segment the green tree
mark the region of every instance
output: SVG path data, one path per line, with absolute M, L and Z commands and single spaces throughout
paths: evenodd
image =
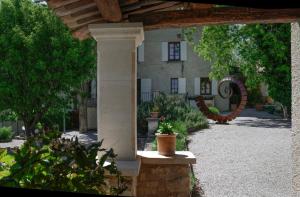
M 15 112 L 24 122 L 27 136 L 32 135 L 36 124 L 50 108 L 60 108 L 68 103 L 70 97 L 73 91 L 79 88 L 82 83 L 90 78 L 95 71 L 95 44 L 93 40 L 80 41 L 72 37 L 67 27 L 44 5 L 36 4 L 29 0 L 2 0 L 0 10 L 0 99 L 0 110 L 10 109 Z
M 250 24 L 248 25 L 230 25 L 206 26 L 201 30 L 197 28 L 189 28 L 184 30 L 185 37 L 193 47 L 194 51 L 196 52 L 206 60 L 212 63 L 212 71 L 209 77 L 219 79 L 227 75 L 238 73 L 242 74 L 246 81 L 246 86 L 251 90 L 255 89 L 262 81 L 269 85 L 269 95 L 277 101 L 285 105 L 290 113 L 291 106 L 291 66 L 290 43 L 290 24 Z M 202 39 L 196 39 L 201 33 Z

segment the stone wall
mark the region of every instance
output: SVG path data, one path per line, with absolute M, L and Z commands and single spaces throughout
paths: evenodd
M 137 197 L 146 197 L 169 196 L 177 196 L 188 197 L 190 194 L 190 180 L 189 175 L 190 169 L 188 164 L 180 165 L 156 164 L 142 164 L 141 166 L 140 173 L 137 180 Z
M 293 178 L 292 182 L 293 190 L 293 197 L 300 197 L 300 109 L 300 54 L 300 30 L 299 23 L 293 23 L 291 29 L 291 39 L 292 73 L 292 137 L 293 143 L 292 148 L 293 154 L 292 152 L 293 162 Z
M 157 151 L 138 151 L 138 155 L 141 159 L 141 164 L 139 174 L 137 177 L 137 186 L 136 193 L 138 197 L 151 197 L 164 196 L 169 197 L 173 196 L 180 197 L 189 197 L 191 184 L 190 179 L 190 164 L 195 164 L 196 160 L 195 156 L 189 151 L 176 151 L 176 154 L 174 156 L 170 157 L 163 156 L 158 154 Z

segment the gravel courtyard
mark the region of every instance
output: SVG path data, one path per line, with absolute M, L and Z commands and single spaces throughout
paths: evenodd
M 193 165 L 196 176 L 199 180 L 201 188 L 204 192 L 204 197 L 291 197 L 291 123 L 276 116 L 263 112 L 258 112 L 252 109 L 247 109 L 242 112 L 240 117 L 229 123 L 229 125 L 223 125 L 211 123 L 211 128 L 196 132 L 190 136 L 190 142 L 189 147 L 190 151 L 194 153 L 197 158 L 197 164 Z

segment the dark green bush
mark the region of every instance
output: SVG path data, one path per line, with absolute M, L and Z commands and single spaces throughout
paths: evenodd
M 0 128 L 0 141 L 8 141 L 12 139 L 13 135 L 12 128 L 10 127 L 4 127 Z
M 65 113 L 66 128 L 68 129 L 70 127 L 71 123 L 70 124 L 71 120 L 70 113 L 64 112 L 64 111 L 63 108 L 53 108 L 55 109 L 50 109 L 42 118 L 40 122 L 43 123 L 44 127 L 53 130 L 55 126 L 56 127 L 59 126 L 59 130 L 62 130 L 63 128 L 63 123 L 64 113 Z
M 209 111 L 214 114 L 220 114 L 220 112 L 218 108 L 214 107 L 209 107 Z
M 46 135 L 40 134 L 34 137 L 29 138 L 22 146 L 22 147 L 12 154 L 14 158 L 15 162 L 10 168 L 8 176 L 3 177 L 0 181 L 0 185 L 4 186 L 13 187 L 53 190 L 88 193 L 105 194 L 118 194 L 126 189 L 125 181 L 116 167 L 115 160 L 116 156 L 112 149 L 108 150 L 101 148 L 102 141 L 91 145 L 87 147 L 79 143 L 77 138 L 67 139 L 61 139 L 61 132 L 48 132 Z M 106 185 L 107 175 L 115 176 L 119 185 L 116 186 Z M 103 153 L 99 160 L 95 159 L 99 151 Z M 110 161 L 110 163 L 106 165 L 105 161 Z

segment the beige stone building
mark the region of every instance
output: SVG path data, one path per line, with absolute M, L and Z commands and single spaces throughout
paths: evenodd
M 193 97 L 200 95 L 205 97 L 207 103 L 217 107 L 221 111 L 229 111 L 229 99 L 223 99 L 218 95 L 217 86 L 217 81 L 213 80 L 209 80 L 208 75 L 211 69 L 210 63 L 205 61 L 194 52 L 192 48 L 183 38 L 182 29 L 180 28 L 174 28 L 170 29 L 166 29 L 149 31 L 145 32 L 145 39 L 142 45 L 138 47 L 137 62 L 137 96 L 138 103 L 151 100 L 161 92 L 168 94 L 179 94 L 189 99 L 189 102 L 194 105 Z M 88 107 L 88 129 L 94 129 L 97 127 L 96 102 L 96 80 L 91 82 L 90 89 L 90 97 Z

